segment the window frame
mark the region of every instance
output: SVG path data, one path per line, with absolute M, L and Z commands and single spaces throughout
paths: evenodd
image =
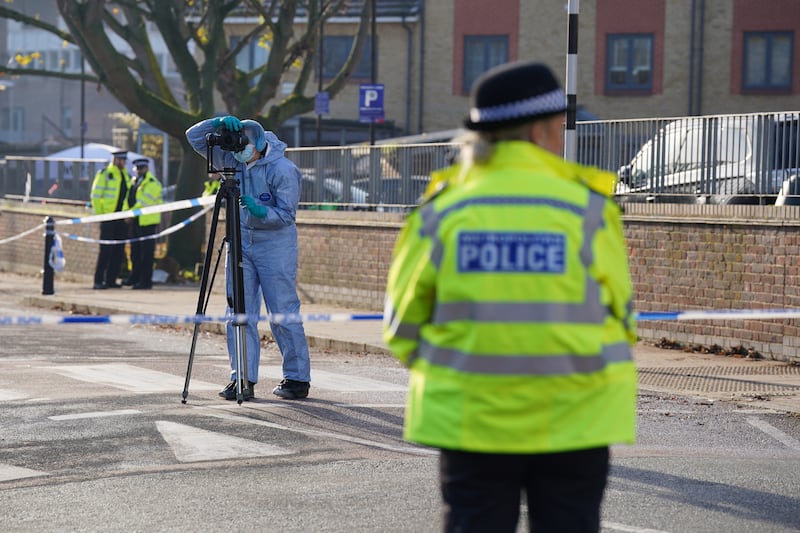
M 652 94 L 654 87 L 655 67 L 654 63 L 655 51 L 655 34 L 651 32 L 637 33 L 607 33 L 606 38 L 606 60 L 604 78 L 605 91 L 610 94 L 617 93 L 631 94 L 631 92 Z M 650 72 L 649 81 L 645 84 L 633 82 L 635 74 L 634 41 L 645 38 L 649 43 L 649 64 Z M 625 83 L 621 84 L 612 83 L 612 60 L 613 44 L 622 41 L 627 41 L 627 59 L 625 67 Z
M 791 91 L 793 83 L 794 43 L 794 31 L 789 30 L 785 31 L 744 31 L 742 37 L 742 80 L 741 85 L 742 91 Z M 785 84 L 774 84 L 769 81 L 772 77 L 772 69 L 774 57 L 773 50 L 773 41 L 779 37 L 789 37 L 788 80 Z M 752 45 L 748 39 L 753 37 L 764 37 L 766 42 L 763 60 L 763 77 L 761 83 L 753 83 L 748 80 L 749 56 L 748 49 Z
M 469 95 L 473 84 L 483 73 L 492 68 L 509 62 L 510 36 L 505 34 L 479 35 L 472 34 L 463 36 L 462 94 Z M 476 44 L 481 45 L 481 57 L 482 68 L 479 72 L 473 73 L 469 73 L 470 62 L 468 59 L 468 51 Z M 504 60 L 498 63 L 492 63 L 490 56 L 490 46 L 495 43 L 501 43 L 504 47 Z
M 331 42 L 336 41 L 340 42 L 341 49 L 348 50 L 336 68 L 329 68 L 325 61 L 323 63 L 322 76 L 323 80 L 327 81 L 333 79 L 338 73 L 346 61 L 356 37 L 352 35 L 323 35 L 322 56 L 323 60 L 327 60 Z M 362 56 L 350 76 L 349 81 L 355 81 L 370 80 L 372 76 L 371 56 L 372 52 L 372 35 L 367 35 Z M 379 70 L 379 58 L 378 53 L 379 39 L 377 35 L 375 39 L 376 45 L 376 77 Z M 319 65 L 318 62 L 315 71 L 316 76 L 319 76 Z

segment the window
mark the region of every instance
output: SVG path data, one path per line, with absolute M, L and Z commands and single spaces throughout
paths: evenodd
M 323 62 L 323 79 L 329 79 L 335 77 L 345 63 L 350 53 L 355 37 L 351 36 L 323 36 L 323 48 L 322 52 Z M 351 78 L 371 79 L 371 67 L 372 41 L 371 37 L 367 37 L 362 56 L 352 73 Z
M 743 74 L 743 89 L 791 89 L 792 78 L 793 32 L 744 32 Z
M 607 36 L 606 89 L 610 91 L 624 90 L 651 91 L 652 87 L 653 46 L 654 38 L 652 34 L 615 34 Z
M 464 71 L 462 92 L 468 95 L 474 82 L 481 74 L 493 67 L 507 63 L 508 57 L 509 39 L 507 35 L 484 36 L 469 35 L 464 37 Z
M 249 72 L 261 67 L 267 62 L 269 55 L 269 49 L 257 39 L 251 39 L 245 47 L 237 54 L 236 61 L 237 68 L 244 72 Z M 241 36 L 231 36 L 230 41 L 230 47 L 235 48 L 241 41 Z
M 24 120 L 24 115 L 23 108 L 19 107 L 4 107 L 0 113 L 0 137 L 4 136 L 5 142 L 13 142 L 22 140 L 22 136 Z

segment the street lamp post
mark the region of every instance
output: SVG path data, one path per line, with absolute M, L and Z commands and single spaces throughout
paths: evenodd
M 84 78 L 85 72 L 85 68 L 83 54 L 79 53 L 81 74 L 80 89 L 80 158 L 84 159 L 84 138 L 86 129 L 85 116 L 85 82 Z
M 377 48 L 376 43 L 376 0 L 371 0 L 371 41 L 370 45 L 371 59 L 371 84 L 375 85 L 377 81 L 377 57 L 376 52 Z M 370 121 L 369 128 L 369 138 L 370 145 L 375 145 L 375 120 L 373 116 Z

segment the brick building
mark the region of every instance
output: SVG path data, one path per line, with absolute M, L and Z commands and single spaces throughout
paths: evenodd
M 795 110 L 800 86 L 800 61 L 798 31 L 800 27 L 800 2 L 792 0 L 599 0 L 579 3 L 578 105 L 594 115 L 606 119 Z M 467 109 L 469 84 L 486 68 L 512 60 L 539 60 L 551 65 L 563 80 L 566 60 L 567 26 L 566 1 L 501 0 L 376 0 L 376 82 L 385 84 L 385 119 L 400 132 L 410 134 L 451 129 L 458 126 Z M 40 78 L 20 78 L 0 90 L 0 141 L 41 142 L 59 132 L 77 139 L 78 82 L 41 82 Z M 333 69 L 345 58 L 357 26 L 362 1 L 352 1 L 347 10 L 324 25 L 324 69 Z M 330 104 L 329 124 L 358 123 L 359 85 L 372 79 L 369 48 L 347 86 Z M 29 52 L 46 44 L 39 29 L 27 28 L 7 19 L 0 19 L 0 59 L 6 61 L 18 51 Z M 109 94 L 91 92 L 87 140 L 111 141 L 110 111 L 123 111 Z M 15 3 L 58 22 L 56 13 L 45 0 L 25 0 Z M 255 21 L 240 16 L 226 28 L 232 40 L 245 32 Z M 242 65 L 266 60 L 263 49 L 243 50 Z M 308 128 L 317 116 L 311 113 L 287 126 Z M 289 144 L 313 144 L 307 135 L 288 138 Z M 283 81 L 286 88 L 293 84 L 290 72 Z M 307 92 L 316 92 L 317 83 L 308 83 Z M 352 138 L 343 135 L 333 141 L 352 142 Z M 171 68 L 167 57 L 163 57 L 165 72 Z M 300 16 L 296 36 L 306 21 Z M 57 43 L 60 55 L 70 51 Z M 70 58 L 67 69 L 79 64 Z

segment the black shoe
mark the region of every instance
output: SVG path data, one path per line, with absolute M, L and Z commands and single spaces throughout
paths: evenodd
M 122 285 L 125 286 L 132 286 L 136 285 L 136 282 L 132 280 L 128 279 L 126 279 L 122 281 Z
M 114 282 L 115 283 L 109 283 L 105 284 L 105 288 L 110 289 L 115 289 L 120 288 L 123 286 L 119 284 Z
M 139 283 L 132 285 L 132 290 L 148 290 L 152 289 L 152 285 L 148 284 Z
M 296 399 L 307 398 L 310 387 L 310 382 L 304 382 L 287 379 L 283 379 L 280 383 L 273 391 L 273 394 L 284 399 Z
M 103 290 L 107 288 L 105 284 L 103 283 L 94 283 L 93 288 L 95 290 Z
M 237 381 L 231 381 L 224 389 L 219 392 L 219 396 L 227 400 L 236 400 L 237 390 Z M 254 398 L 254 387 L 255 383 L 248 381 L 248 386 L 242 390 L 243 399 L 248 400 Z

